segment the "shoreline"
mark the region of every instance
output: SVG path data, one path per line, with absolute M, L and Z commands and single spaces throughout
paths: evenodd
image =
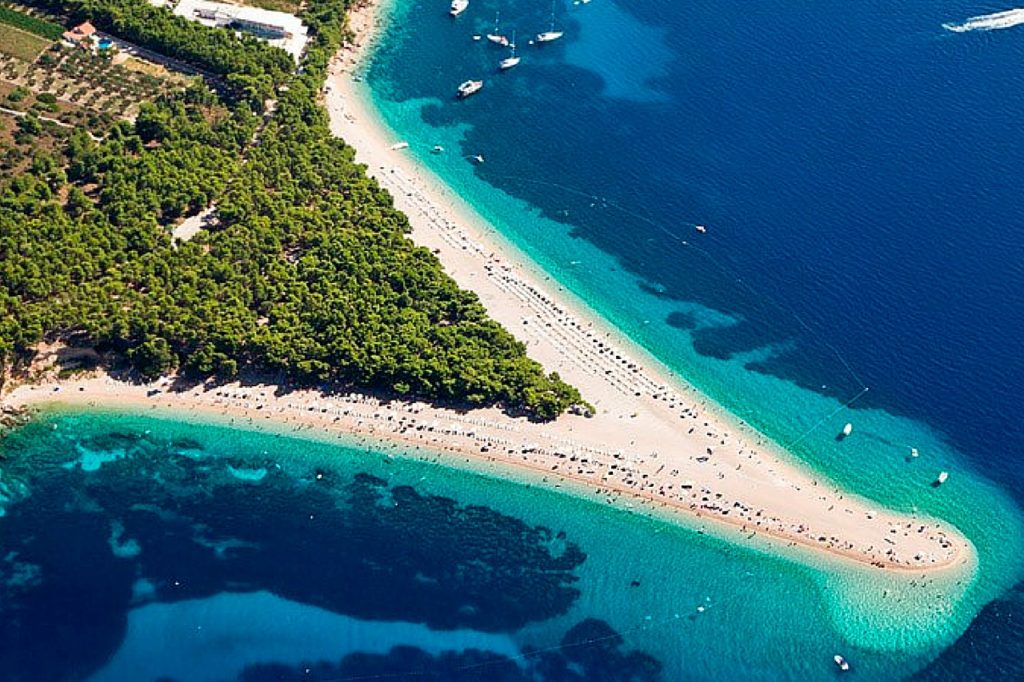
M 191 420 L 215 420 L 230 428 L 266 430 L 287 436 L 376 451 L 385 456 L 397 456 L 529 484 L 599 502 L 627 513 L 650 516 L 757 551 L 792 560 L 835 559 L 900 575 L 936 575 L 973 567 L 977 563 L 969 544 L 958 546 L 934 520 L 916 520 L 913 525 L 933 530 L 949 541 L 951 553 L 946 561 L 904 563 L 855 549 L 818 544 L 804 531 L 794 532 L 758 525 L 742 518 L 715 514 L 715 509 L 684 503 L 619 482 L 596 477 L 597 469 L 581 474 L 549 466 L 552 457 L 559 461 L 574 459 L 561 444 L 565 438 L 546 438 L 547 442 L 531 442 L 521 451 L 523 420 L 512 420 L 494 408 L 461 413 L 419 402 L 386 401 L 360 393 L 326 395 L 306 388 L 283 393 L 277 384 L 198 385 L 184 390 L 173 389 L 173 379 L 166 377 L 149 384 L 125 383 L 101 371 L 87 377 L 19 384 L 4 397 L 2 405 L 22 409 L 73 407 L 92 409 L 111 409 L 142 415 L 159 411 Z M 624 456 L 594 446 L 573 450 L 583 463 L 593 466 L 602 455 L 624 463 Z M 886 512 L 867 511 L 869 520 L 886 521 Z M 503 453 L 499 449 L 512 443 L 518 446 Z M 711 489 L 701 488 L 698 492 L 711 494 Z
M 404 151 L 389 149 L 397 140 L 363 96 L 354 78 L 382 34 L 386 12 L 373 1 L 350 13 L 350 25 L 358 36 L 335 57 L 324 93 L 333 132 L 356 150 L 356 157 L 394 198 L 396 206 L 409 217 L 413 241 L 434 251 L 450 275 L 463 287 L 475 291 L 490 314 L 527 345 L 528 355 L 578 388 L 599 413 L 592 422 L 614 419 L 635 436 L 624 449 L 641 450 L 650 475 L 664 470 L 651 464 L 665 444 L 681 437 L 689 440 L 688 461 L 703 464 L 720 457 L 719 450 L 724 445 L 732 456 L 727 466 L 737 475 L 751 461 L 770 472 L 768 486 L 789 488 L 789 492 L 802 492 L 804 485 L 818 488 L 821 476 L 670 371 L 653 356 L 608 323 L 505 240 L 460 197 Z M 974 552 L 968 540 L 950 527 L 944 537 L 958 537 L 960 548 L 944 563 L 957 564 L 956 554 Z M 868 522 L 877 514 L 871 501 L 860 499 L 857 504 Z M 816 505 L 793 504 L 809 519 L 822 516 Z M 825 508 L 832 511 L 845 494 L 828 481 L 822 481 L 837 498 Z M 574 419 L 564 416 L 549 426 L 553 431 Z M 707 483 L 707 474 L 689 476 L 693 482 Z M 720 520 L 729 521 L 730 509 L 718 509 Z M 848 533 L 859 534 L 848 523 L 840 523 Z M 824 549 L 817 539 L 807 544 L 814 549 Z M 881 564 L 899 566 L 902 562 L 882 559 Z M 724 465 L 715 474 L 722 481 Z M 720 493 L 717 483 L 711 501 Z
M 168 379 L 149 385 L 124 384 L 104 375 L 15 388 L 4 402 L 25 407 L 60 400 L 85 405 L 110 405 L 142 410 L 148 406 L 245 419 L 371 440 L 376 446 L 446 453 L 442 463 L 457 466 L 461 459 L 489 462 L 499 468 L 541 476 L 549 488 L 580 485 L 615 504 L 638 502 L 653 510 L 663 509 L 688 526 L 705 523 L 747 547 L 754 536 L 777 545 L 843 559 L 862 566 L 902 572 L 946 571 L 976 566 L 974 546 L 945 521 L 878 510 L 879 505 L 836 487 L 676 376 L 500 238 L 453 192 L 401 151 L 391 150 L 392 136 L 357 92 L 352 76 L 385 27 L 379 5 L 371 3 L 349 12 L 348 26 L 358 37 L 333 60 L 324 93 L 333 133 L 343 138 L 410 220 L 413 241 L 435 252 L 449 275 L 462 287 L 476 292 L 489 314 L 526 344 L 529 356 L 577 387 L 596 410 L 594 418 L 566 415 L 544 425 L 510 417 L 493 407 L 465 413 L 412 401 L 382 401 L 358 394 L 325 395 L 309 390 L 280 394 L 275 385 L 230 385 L 171 391 Z

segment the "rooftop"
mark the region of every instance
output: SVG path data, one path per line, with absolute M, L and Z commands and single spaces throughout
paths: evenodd
M 87 21 L 63 33 L 64 38 L 72 42 L 78 42 L 90 38 L 96 33 L 96 28 L 89 22 Z
M 176 15 L 214 27 L 231 27 L 252 33 L 271 44 L 282 48 L 298 61 L 308 39 L 307 28 L 297 16 L 288 13 L 207 0 L 181 0 L 174 10 Z M 277 36 L 267 35 L 267 31 L 281 35 Z

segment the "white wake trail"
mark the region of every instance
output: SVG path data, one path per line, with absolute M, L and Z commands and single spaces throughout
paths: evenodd
M 960 24 L 944 23 L 943 26 L 946 30 L 958 33 L 980 30 L 987 31 L 1010 28 L 1024 23 L 1024 8 L 1016 8 L 990 14 L 972 17 Z

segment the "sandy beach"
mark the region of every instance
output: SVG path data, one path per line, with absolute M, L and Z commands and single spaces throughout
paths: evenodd
M 102 374 L 55 383 L 17 386 L 4 400 L 8 404 L 24 406 L 56 400 L 80 404 L 159 407 L 224 415 L 242 422 L 278 422 L 298 431 L 314 429 L 368 438 L 386 448 L 427 452 L 454 466 L 469 459 L 517 469 L 552 487 L 582 485 L 601 493 L 608 503 L 680 514 L 688 525 L 708 524 L 740 541 L 755 537 L 884 569 L 924 572 L 973 566 L 974 548 L 955 528 L 934 520 L 894 514 L 837 487 L 713 404 L 630 342 L 501 240 L 448 188 L 418 167 L 407 151 L 390 149 L 396 141 L 355 93 L 354 73 L 383 23 L 370 4 L 351 13 L 349 25 L 357 37 L 335 60 L 324 95 L 334 133 L 356 149 L 356 157 L 392 196 L 413 225 L 412 240 L 436 253 L 447 271 L 460 285 L 477 293 L 488 312 L 527 345 L 529 355 L 579 389 L 596 410 L 595 416 L 564 415 L 553 423 L 541 424 L 510 417 L 493 408 L 463 413 L 415 402 L 382 401 L 361 394 L 325 395 L 309 391 L 279 393 L 273 385 L 200 386 L 183 391 L 172 391 L 169 378 L 152 385 L 127 385 Z M 939 494 L 942 490 L 922 489 L 922 494 Z

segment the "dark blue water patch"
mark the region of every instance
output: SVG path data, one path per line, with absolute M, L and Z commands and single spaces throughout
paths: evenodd
M 273 664 L 249 666 L 239 677 L 238 682 L 326 682 L 330 680 L 372 679 L 413 677 L 431 682 L 529 682 L 539 680 L 551 682 L 652 682 L 661 679 L 661 664 L 651 656 L 636 650 L 623 650 L 624 639 L 604 621 L 587 619 L 572 627 L 564 636 L 559 646 L 541 650 L 526 649 L 518 661 L 495 653 L 470 650 L 459 652 L 444 652 L 436 656 L 414 647 L 395 647 L 385 655 L 355 654 L 348 656 L 337 664 L 318 662 L 291 667 Z
M 957 642 L 942 652 L 939 657 L 913 677 L 913 682 L 938 682 L 948 680 L 956 680 L 966 682 L 996 680 L 1024 680 L 1024 585 L 1019 585 L 1004 598 L 988 604 L 979 614 Z
M 488 161 L 474 170 L 480 178 L 529 203 L 608 254 L 667 300 L 695 301 L 737 317 L 739 324 L 697 333 L 698 352 L 723 359 L 772 344 L 789 350 L 750 366 L 810 389 L 849 399 L 865 383 L 873 388 L 856 406 L 881 408 L 935 425 L 982 468 L 1024 490 L 1024 430 L 1019 419 L 1024 365 L 1019 353 L 1024 314 L 1024 202 L 1019 193 L 1024 165 L 1024 130 L 1014 122 L 1024 103 L 1019 33 L 950 34 L 940 24 L 978 13 L 971 3 L 914 2 L 895 10 L 889 2 L 833 3 L 811 9 L 775 1 L 750 7 L 643 0 L 615 5 L 644 24 L 664 29 L 659 38 L 671 55 L 655 85 L 661 100 L 607 95 L 602 62 L 629 62 L 634 46 L 616 38 L 616 26 L 588 24 L 579 8 L 580 31 L 602 32 L 608 46 L 590 69 L 561 61 L 559 52 L 527 52 L 522 66 L 507 74 L 489 77 L 484 93 L 460 103 L 445 96 L 461 78 L 491 73 L 494 51 L 467 47 L 467 27 L 444 22 L 430 5 L 416 6 L 407 19 L 410 37 L 389 41 L 370 76 L 395 100 L 443 96 L 423 114 L 431 126 L 469 125 L 462 154 L 484 154 Z M 516 8 L 502 7 L 507 23 L 523 25 Z M 485 18 L 497 5 L 473 3 Z M 1011 456 L 995 462 L 988 454 L 997 448 Z M 693 232 L 698 221 L 711 227 L 707 236 Z M 580 37 L 569 31 L 560 50 Z
M 0 574 L 0 668 L 3 679 L 18 682 L 81 679 L 82 673 L 97 669 L 118 645 L 125 633 L 125 613 L 129 604 L 135 571 L 130 563 L 116 559 L 106 541 L 110 533 L 109 521 L 101 515 L 61 511 L 60 507 L 71 488 L 49 491 L 57 496 L 38 504 L 17 505 L 8 510 L 8 516 L 0 520 L 5 557 Z M 18 564 L 32 567 L 37 579 L 25 583 L 19 578 Z
M 316 469 L 289 473 L 274 463 L 275 446 L 293 451 L 303 443 L 260 436 L 270 444 L 263 456 L 220 455 L 216 443 L 154 434 L 147 429 L 119 428 L 98 432 L 88 429 L 69 437 L 44 419 L 15 433 L 4 443 L 3 479 L 21 479 L 28 494 L 9 506 L 0 523 L 5 553 L 0 571 L 0 668 L 10 682 L 82 679 L 106 661 L 124 638 L 128 610 L 144 604 L 199 599 L 227 592 L 269 591 L 286 599 L 365 620 L 421 623 L 435 630 L 467 629 L 506 634 L 566 613 L 579 597 L 576 570 L 587 557 L 569 537 L 481 506 L 466 505 L 362 473 L 347 474 Z M 266 469 L 258 482 L 237 476 L 238 470 Z M 82 466 L 91 460 L 103 462 L 97 469 Z M 149 589 L 132 593 L 142 579 Z

